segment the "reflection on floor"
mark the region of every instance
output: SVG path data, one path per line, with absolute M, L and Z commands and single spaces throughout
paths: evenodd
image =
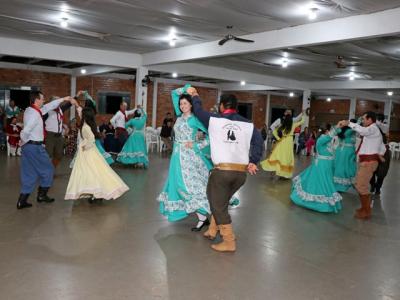
M 343 211 L 337 215 L 324 215 L 293 206 L 288 198 L 291 184 L 289 180 L 272 181 L 267 173 L 263 172 L 251 178 L 240 192 L 241 205 L 231 211 L 238 240 L 238 251 L 234 254 L 222 254 L 214 252 L 208 247 L 210 243 L 199 234 L 191 232 L 192 218 L 173 224 L 167 222 L 158 213 L 158 206 L 155 200 L 165 180 L 168 167 L 168 158 L 152 155 L 149 170 L 114 167 L 131 189 L 122 199 L 90 206 L 86 201 L 70 202 L 62 200 L 69 177 L 68 160 L 63 161 L 50 194 L 56 196 L 57 202 L 49 205 L 36 203 L 31 196 L 34 207 L 20 211 L 14 207 L 19 191 L 19 159 L 6 157 L 2 154 L 0 158 L 1 183 L 0 188 L 0 262 L 1 278 L 0 283 L 1 299 L 58 300 L 89 299 L 172 299 L 308 299 L 400 299 L 400 237 L 399 162 L 394 161 L 380 197 L 375 200 L 373 218 L 369 221 L 360 221 L 353 218 L 353 212 L 359 203 L 354 191 L 344 194 Z M 299 171 L 310 162 L 303 156 L 296 164 Z

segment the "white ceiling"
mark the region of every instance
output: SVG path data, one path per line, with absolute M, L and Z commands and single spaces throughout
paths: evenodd
M 359 75 L 367 75 L 373 80 L 400 80 L 400 36 L 394 36 L 392 37 L 384 37 L 365 40 L 296 48 L 275 51 L 259 52 L 236 56 L 231 56 L 219 58 L 214 58 L 197 61 L 208 65 L 218 66 L 269 75 L 300 80 L 311 81 L 329 80 L 333 76 L 337 76 L 346 75 L 343 79 L 348 80 L 348 74 L 352 71 Z M 289 66 L 286 68 L 282 68 L 281 63 L 284 58 L 284 52 L 288 53 Z M 335 63 L 338 55 L 343 57 L 340 69 Z
M 242 35 L 272 30 L 308 23 L 305 8 L 310 1 L 296 0 L 271 0 L 267 1 L 253 0 L 151 0 L 142 1 L 126 0 L 79 0 L 67 1 L 69 8 L 69 29 L 63 29 L 59 27 L 62 1 L 38 0 L 33 1 L 21 0 L 0 0 L 0 35 L 8 37 L 14 37 L 67 45 L 73 45 L 112 50 L 129 51 L 140 53 L 170 48 L 165 39 L 171 27 L 175 27 L 179 40 L 176 46 L 181 46 L 219 39 L 229 32 L 238 35 Z M 354 15 L 375 12 L 400 6 L 400 2 L 391 0 L 314 0 L 319 8 L 318 21 L 339 18 Z M 232 30 L 227 30 L 226 25 L 234 25 Z

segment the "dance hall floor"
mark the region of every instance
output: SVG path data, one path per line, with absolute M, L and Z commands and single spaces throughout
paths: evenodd
M 223 254 L 212 251 L 208 240 L 189 230 L 195 221 L 191 218 L 175 224 L 169 223 L 159 214 L 156 199 L 167 175 L 168 159 L 157 155 L 150 156 L 150 169 L 144 170 L 114 166 L 114 168 L 132 189 L 120 199 L 102 204 L 90 205 L 86 201 L 68 202 L 63 199 L 70 172 L 66 158 L 59 169 L 50 193 L 58 200 L 52 204 L 37 204 L 31 196 L 34 207 L 18 211 L 15 206 L 19 191 L 19 160 L 0 154 L 0 300 L 70 300 L 169 299 L 173 300 L 244 299 L 364 299 L 400 299 L 400 161 L 393 162 L 380 197 L 374 201 L 373 218 L 369 221 L 360 221 L 353 218 L 353 212 L 359 203 L 354 191 L 344 195 L 343 211 L 336 215 L 327 215 L 305 210 L 291 204 L 289 197 L 291 182 L 287 180 L 272 181 L 267 173 L 261 172 L 255 177 L 250 178 L 240 192 L 241 205 L 231 211 L 238 240 L 236 254 Z M 296 166 L 299 171 L 310 162 L 303 156 Z

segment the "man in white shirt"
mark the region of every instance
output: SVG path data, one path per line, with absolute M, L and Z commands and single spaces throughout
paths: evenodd
M 371 206 L 370 183 L 371 178 L 376 170 L 380 161 L 386 150 L 381 133 L 376 123 L 376 114 L 373 112 L 366 112 L 362 118 L 362 126 L 356 123 L 345 121 L 341 122 L 343 126 L 348 126 L 361 135 L 362 139 L 357 151 L 359 159 L 359 166 L 356 177 L 356 182 L 355 186 L 360 198 L 361 208 L 356 211 L 355 217 L 361 219 L 367 219 L 371 217 Z
M 125 125 L 128 120 L 128 116 L 133 115 L 136 110 L 137 109 L 130 110 L 126 110 L 127 108 L 127 103 L 123 101 L 120 105 L 120 110 L 114 115 L 110 121 L 116 131 L 116 138 L 118 139 L 119 143 L 119 152 L 120 152 L 126 141 L 128 137 L 128 134 L 126 130 Z
M 52 162 L 56 168 L 63 156 L 64 144 L 64 139 L 62 134 L 63 130 L 64 112 L 71 108 L 72 104 L 71 102 L 65 102 L 60 105 L 55 109 L 50 111 L 44 115 L 46 130 L 46 139 L 45 143 L 46 149 Z M 83 91 L 79 91 L 75 98 L 76 100 L 83 92 Z M 51 97 L 54 98 L 50 101 L 54 101 L 60 97 Z
M 37 201 L 49 203 L 55 200 L 46 195 L 53 182 L 53 178 L 54 168 L 44 147 L 44 142 L 46 133 L 43 115 L 56 108 L 64 101 L 76 101 L 70 96 L 55 100 L 43 106 L 44 98 L 42 92 L 31 92 L 30 99 L 31 106 L 26 109 L 24 115 L 24 127 L 20 135 L 22 148 L 20 175 L 21 179 L 21 192 L 17 204 L 17 208 L 20 209 L 33 206 L 27 202 L 29 196 L 33 191 L 39 180 L 39 188 L 37 197 Z
M 382 138 L 386 148 L 386 151 L 384 157 L 384 161 L 380 161 L 377 168 L 372 177 L 370 182 L 371 188 L 371 193 L 375 193 L 375 195 L 380 195 L 382 185 L 385 178 L 388 172 L 390 166 L 391 158 L 391 152 L 388 145 L 388 141 L 389 127 L 384 121 L 384 114 L 379 114 L 381 115 L 377 115 L 377 119 L 376 123 L 379 128 L 381 132 Z

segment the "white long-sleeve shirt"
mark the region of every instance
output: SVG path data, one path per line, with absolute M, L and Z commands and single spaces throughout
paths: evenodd
M 136 110 L 137 109 L 132 109 L 134 110 L 125 111 L 125 114 L 120 110 L 114 115 L 110 121 L 114 128 L 124 128 L 125 130 L 125 126 L 126 120 L 124 119 L 128 117 L 128 116 L 133 114 Z
M 273 122 L 270 127 L 270 128 L 273 132 L 275 129 L 276 128 L 280 126 L 281 124 L 281 118 L 279 118 Z M 293 118 L 293 123 L 298 122 L 300 121 L 302 117 L 302 113 L 299 114 L 299 115 Z
M 54 133 L 62 133 L 63 127 L 63 113 L 61 109 L 62 108 L 59 108 L 55 110 L 50 110 L 48 113 L 48 117 L 45 123 L 46 129 L 46 131 Z
M 385 146 L 383 142 L 382 135 L 376 123 L 369 125 L 368 127 L 364 127 L 356 123 L 349 122 L 349 127 L 360 134 L 363 138 L 361 144 L 361 146 L 358 152 L 358 155 L 373 155 L 375 154 L 384 155 L 386 150 Z
M 43 142 L 44 140 L 43 120 L 39 112 L 32 108 L 33 107 L 29 107 L 25 110 L 24 117 L 24 127 L 20 135 L 23 144 L 29 141 Z M 45 105 L 40 109 L 43 115 L 47 113 L 52 110 L 56 109 L 65 99 L 57 99 Z

